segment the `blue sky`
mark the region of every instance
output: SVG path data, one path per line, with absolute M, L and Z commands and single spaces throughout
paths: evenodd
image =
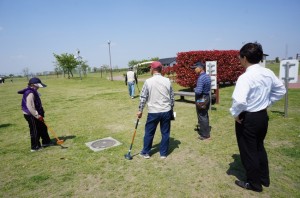
M 30 72 L 54 71 L 54 54 L 68 53 L 75 54 L 77 48 L 81 51 L 81 55 L 91 67 L 99 67 L 104 64 L 109 64 L 108 40 L 111 40 L 111 58 L 113 67 L 127 67 L 130 60 L 140 60 L 155 57 L 163 58 L 174 57 L 180 52 L 199 50 L 239 50 L 245 42 L 261 42 L 265 53 L 269 55 L 268 59 L 291 57 L 295 57 L 300 51 L 300 0 L 294 0 L 194 0 L 62 0 L 0 0 L 0 74 L 22 74 L 23 68 L 28 68 Z

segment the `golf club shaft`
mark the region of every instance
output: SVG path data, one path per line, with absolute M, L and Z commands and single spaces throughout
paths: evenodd
M 130 153 L 132 148 L 135 137 L 137 129 L 137 128 L 139 121 L 139 117 L 136 122 L 134 134 L 133 133 L 132 141 L 130 146 L 129 153 Z
M 60 140 L 55 132 L 44 122 L 44 123 L 48 129 L 56 139 L 57 141 L 61 141 Z

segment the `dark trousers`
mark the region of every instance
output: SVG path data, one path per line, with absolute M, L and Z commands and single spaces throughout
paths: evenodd
M 169 143 L 170 136 L 171 120 L 171 111 L 168 112 L 158 113 L 148 113 L 148 115 L 145 127 L 144 144 L 142 152 L 144 154 L 149 154 L 151 150 L 153 142 L 153 139 L 158 125 L 160 122 L 160 128 L 162 139 L 161 137 L 160 148 L 160 155 L 162 156 L 166 156 L 168 155 Z
M 208 112 L 210 104 L 210 102 L 209 102 L 205 109 L 200 109 L 196 107 L 197 116 L 198 120 L 199 129 L 198 134 L 203 137 L 210 137 L 210 133 L 209 118 Z M 204 95 L 206 96 L 203 96 L 206 100 L 210 101 L 210 99 L 209 95 Z
M 35 116 L 29 115 L 25 115 L 24 113 L 24 117 L 28 123 L 30 131 L 31 145 L 31 149 L 37 149 L 41 147 L 40 138 L 42 138 L 42 144 L 49 144 L 51 141 L 48 133 L 47 128 L 45 124 L 34 117 Z
M 236 133 L 237 141 L 240 153 L 241 160 L 244 167 L 246 171 L 247 180 L 253 188 L 258 190 L 262 190 L 262 183 L 267 187 L 270 183 L 268 161 L 268 159 L 266 151 L 264 147 L 264 140 L 267 133 L 268 127 L 268 122 L 269 118 L 266 110 L 263 110 L 258 112 L 244 112 L 240 114 L 240 119 L 243 119 L 242 124 L 235 122 Z

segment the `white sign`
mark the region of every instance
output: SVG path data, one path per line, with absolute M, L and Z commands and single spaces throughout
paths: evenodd
M 286 76 L 288 73 L 288 82 L 291 83 L 297 83 L 298 79 L 298 75 L 299 61 L 295 59 L 291 59 L 293 60 L 284 60 L 280 61 L 280 68 L 279 79 L 283 81 L 285 81 Z M 286 71 L 287 70 L 289 71 Z
M 211 78 L 211 89 L 215 89 L 216 91 L 217 87 L 217 77 L 215 76 L 210 76 Z
M 217 73 L 217 61 L 206 61 L 206 73 L 210 75 L 216 75 Z

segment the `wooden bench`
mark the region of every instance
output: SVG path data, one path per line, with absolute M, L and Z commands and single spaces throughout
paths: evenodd
M 195 97 L 195 93 L 193 92 L 186 92 L 181 91 L 177 92 L 174 92 L 174 96 L 179 95 L 181 100 L 184 100 L 185 95 L 186 96 Z

